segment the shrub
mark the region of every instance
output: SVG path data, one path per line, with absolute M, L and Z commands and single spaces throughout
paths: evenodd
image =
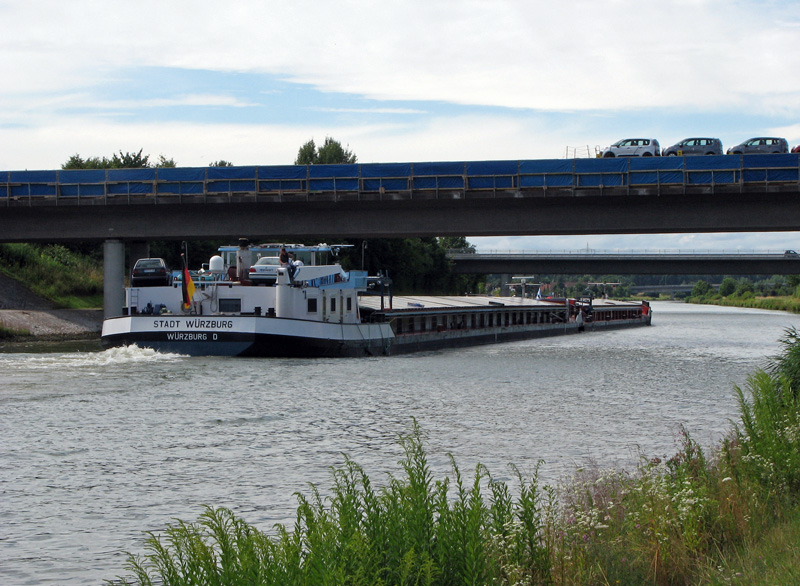
M 743 463 L 749 475 L 770 491 L 777 494 L 794 495 L 800 494 L 800 395 L 797 390 L 800 379 L 800 347 L 797 330 L 789 329 L 782 340 L 784 352 L 771 363 L 770 372 L 760 371 L 748 378 L 749 399 L 741 388 L 736 388 L 741 414 L 741 423 L 736 432 Z
M 0 262 L 3 266 L 3 272 L 15 279 L 25 283 L 34 293 L 63 306 L 88 305 L 73 298 L 87 298 L 90 305 L 97 305 L 102 300 L 103 284 L 102 267 L 90 259 L 72 252 L 60 245 L 41 246 L 26 244 L 0 244 Z

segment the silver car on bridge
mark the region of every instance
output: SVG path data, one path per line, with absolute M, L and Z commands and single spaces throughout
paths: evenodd
M 663 156 L 712 155 L 721 155 L 723 152 L 721 140 L 718 138 L 695 137 L 685 139 L 663 150 Z
M 757 137 L 749 139 L 738 145 L 731 147 L 727 150 L 727 154 L 777 154 L 789 152 L 787 139 L 778 137 Z

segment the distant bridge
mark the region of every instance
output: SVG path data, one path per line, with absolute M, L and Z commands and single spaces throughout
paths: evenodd
M 459 273 L 488 274 L 518 274 L 522 273 L 579 275 L 588 274 L 598 275 L 607 274 L 663 275 L 670 274 L 699 275 L 747 275 L 800 274 L 800 256 L 792 251 L 733 253 L 681 251 L 611 252 L 604 251 L 590 252 L 585 251 L 563 252 L 508 252 L 474 253 L 459 251 L 451 251 L 447 254 L 454 264 L 454 270 Z
M 638 286 L 630 286 L 629 290 L 631 294 L 663 294 L 690 293 L 694 288 L 694 284 L 690 284 L 686 285 L 660 285 Z M 719 288 L 719 284 L 709 284 L 712 288 L 717 289 Z

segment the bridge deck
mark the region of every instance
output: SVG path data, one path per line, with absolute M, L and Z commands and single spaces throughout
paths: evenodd
M 687 157 L 446 162 L 334 165 L 78 170 L 0 171 L 0 205 L 77 205 L 156 203 L 184 203 L 354 201 L 426 199 L 549 197 L 585 195 L 657 195 L 703 193 L 735 193 L 743 191 L 797 191 L 800 186 L 800 156 L 796 154 L 781 155 L 735 155 Z

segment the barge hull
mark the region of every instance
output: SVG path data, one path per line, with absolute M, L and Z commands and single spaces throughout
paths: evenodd
M 357 357 L 396 354 L 508 342 L 594 331 L 650 325 L 650 318 L 585 323 L 582 327 L 573 322 L 569 323 L 472 329 L 459 329 L 394 336 L 387 324 L 326 324 L 328 337 L 320 336 L 317 324 L 309 327 L 308 335 L 298 335 L 287 331 L 275 332 L 268 329 L 281 329 L 284 321 L 254 316 L 235 318 L 243 331 L 185 330 L 158 331 L 146 330 L 152 319 L 124 317 L 109 321 L 111 325 L 102 337 L 103 346 L 107 348 L 133 344 L 163 352 L 194 356 L 291 357 Z M 294 322 L 291 331 L 296 332 L 303 322 Z
M 273 318 L 262 316 L 240 316 L 211 320 L 220 327 L 208 329 L 194 329 L 199 320 L 182 316 L 123 316 L 105 320 L 101 340 L 104 348 L 133 345 L 158 351 L 193 356 L 302 357 L 338 357 L 388 354 L 393 335 L 389 324 L 342 324 Z
M 616 322 L 609 322 L 587 323 L 583 328 L 574 323 L 560 324 L 553 324 L 545 327 L 517 329 L 503 328 L 497 328 L 493 331 L 480 333 L 471 331 L 465 335 L 461 335 L 459 330 L 448 331 L 440 333 L 432 333 L 428 336 L 416 335 L 395 337 L 391 347 L 391 354 L 397 354 L 481 345 L 485 345 L 575 334 L 586 332 L 620 329 L 650 325 L 650 319 L 635 319 Z

